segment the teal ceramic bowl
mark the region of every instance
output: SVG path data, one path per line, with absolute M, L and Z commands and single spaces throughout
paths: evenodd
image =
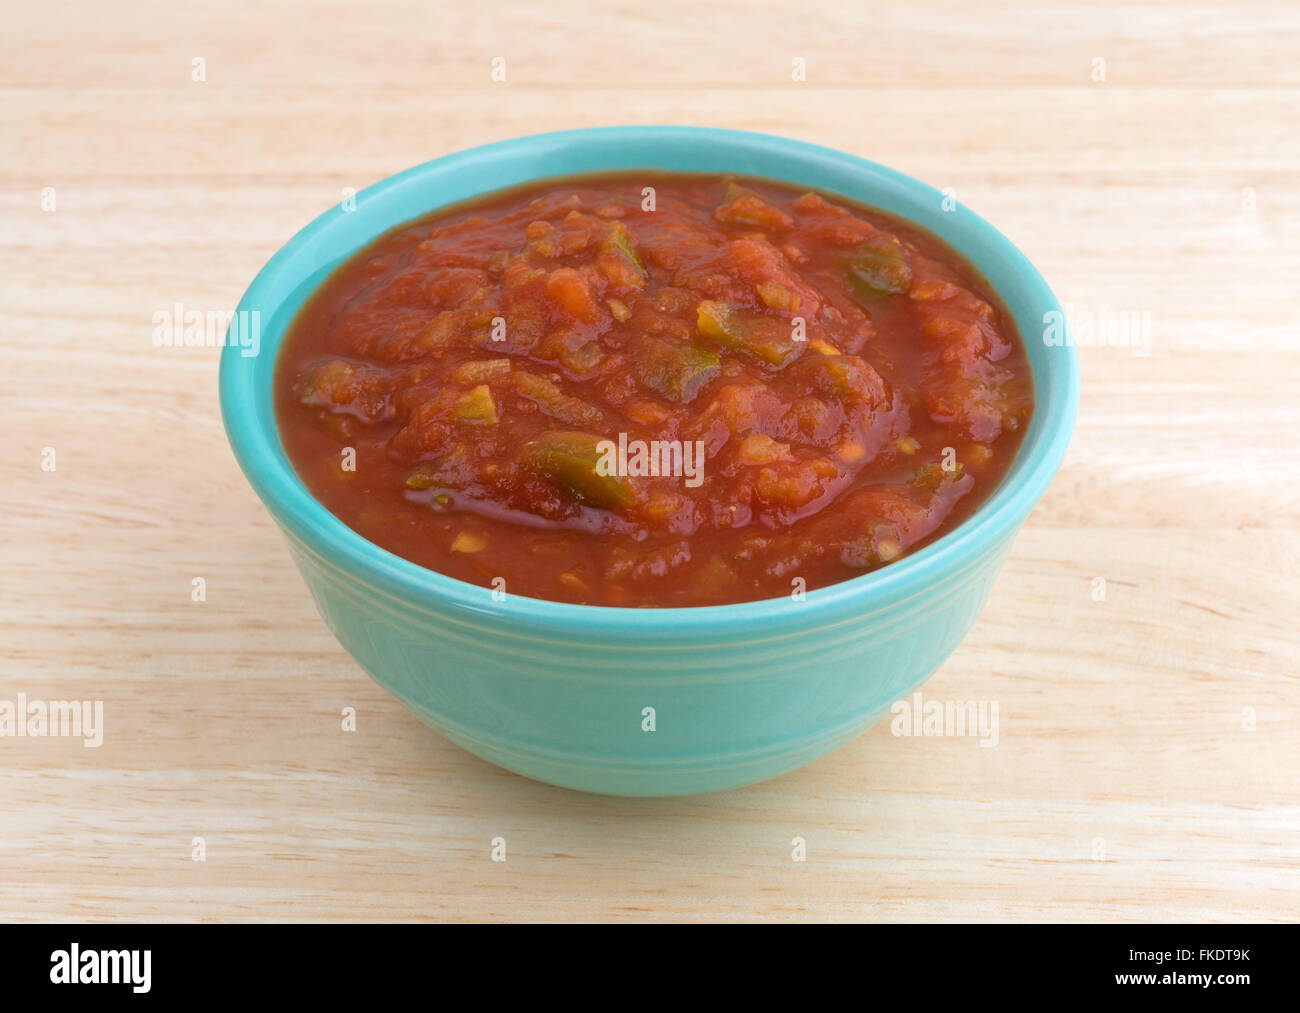
M 1040 274 L 1006 238 L 965 207 L 945 210 L 940 192 L 898 172 L 838 151 L 777 137 L 716 129 L 650 126 L 581 130 L 526 137 L 452 154 L 391 177 L 358 194 L 352 211 L 337 206 L 297 234 L 257 275 L 238 308 L 260 314 L 260 346 L 225 347 L 220 370 L 221 405 L 229 439 L 246 476 L 280 527 L 323 618 L 345 649 L 383 686 L 441 734 L 494 764 L 541 781 L 592 792 L 657 797 L 711 791 L 760 781 L 804 765 L 862 732 L 935 671 L 973 625 L 1017 531 L 1050 483 L 1064 456 L 1076 413 L 1079 368 L 1073 347 L 1043 342 L 1044 317 L 1061 309 Z M 288 325 L 308 294 L 352 253 L 394 227 L 442 206 L 536 179 L 632 168 L 753 175 L 834 192 L 910 220 L 944 239 L 978 267 L 1013 315 L 1027 346 L 1036 386 L 1036 410 L 1017 458 L 999 488 L 964 524 L 932 544 L 876 572 L 792 598 L 723 606 L 650 610 L 580 606 L 512 596 L 494 601 L 491 591 L 421 568 L 363 539 L 312 498 L 296 475 L 278 439 L 272 404 L 272 379 L 277 350 Z

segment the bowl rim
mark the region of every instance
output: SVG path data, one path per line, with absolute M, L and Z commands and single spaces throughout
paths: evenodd
M 925 594 L 936 582 L 953 579 L 1008 542 L 1048 487 L 1063 460 L 1077 415 L 1079 376 L 1077 352 L 1069 340 L 1052 349 L 1046 376 L 1031 354 L 1036 410 L 1012 466 L 990 496 L 963 522 L 928 545 L 880 569 L 802 594 L 723 605 L 644 608 L 573 604 L 510 594 L 494 602 L 490 587 L 468 583 L 399 557 L 351 529 L 310 494 L 256 410 L 249 410 L 258 368 L 275 370 L 279 339 L 269 354 L 243 355 L 237 344 L 225 343 L 219 365 L 220 403 L 228 439 L 247 480 L 290 539 L 324 565 L 398 602 L 456 613 L 480 626 L 487 619 L 497 631 L 513 626 L 532 635 L 667 635 L 682 643 L 700 636 L 775 635 L 854 620 Z M 454 152 L 389 176 L 355 195 L 358 211 L 372 199 L 435 173 L 473 172 L 487 159 L 527 159 L 531 154 L 587 144 L 732 145 L 747 152 L 826 163 L 913 197 L 942 202 L 946 195 L 915 178 L 847 152 L 776 135 L 711 127 L 647 125 L 586 128 L 528 135 Z M 982 274 L 988 261 L 1000 260 L 1029 290 L 1020 304 L 1030 307 L 1041 325 L 1047 313 L 1065 314 L 1041 274 L 1009 239 L 978 215 L 958 203 L 950 220 L 983 249 L 977 257 L 932 223 L 915 223 L 957 249 Z M 303 228 L 273 255 L 251 282 L 235 311 L 259 310 L 263 318 L 296 294 L 284 279 L 299 257 L 320 268 L 319 239 L 341 221 L 337 204 Z M 990 283 L 1015 318 L 1027 347 L 1032 335 L 1005 295 Z M 376 237 L 418 216 L 410 216 L 380 224 Z M 787 177 L 764 175 L 778 182 L 812 185 L 793 172 Z M 689 172 L 628 163 L 626 170 Z M 606 170 L 576 169 L 568 174 L 625 170 L 615 167 Z M 563 175 L 546 172 L 531 178 L 541 181 Z M 351 247 L 348 257 L 375 239 Z M 870 201 L 845 194 L 846 198 L 871 206 Z

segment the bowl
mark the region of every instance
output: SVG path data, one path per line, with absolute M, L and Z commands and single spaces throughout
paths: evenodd
M 260 342 L 227 343 L 220 364 L 220 403 L 230 443 L 249 482 L 280 527 L 322 617 L 344 648 L 372 677 L 442 735 L 488 761 L 531 778 L 583 791 L 632 796 L 668 796 L 720 790 L 757 782 L 802 766 L 858 735 L 936 671 L 976 620 L 1018 529 L 1053 479 L 1068 445 L 1078 400 L 1078 360 L 1071 344 L 1034 340 L 1061 307 L 1036 269 L 1008 240 L 978 216 L 915 179 L 855 156 L 802 142 L 755 133 L 675 126 L 634 126 L 578 130 L 530 136 L 458 152 L 385 179 L 319 217 L 286 244 L 253 280 L 237 309 L 260 323 Z M 349 256 L 390 229 L 440 207 L 534 180 L 623 169 L 735 174 L 768 178 L 833 192 L 909 220 L 936 234 L 968 259 L 1001 297 L 1025 340 L 1035 383 L 1036 409 L 1017 456 L 1000 485 L 965 522 L 935 542 L 877 571 L 791 598 L 695 608 L 631 609 L 575 605 L 501 594 L 424 569 L 363 539 L 313 498 L 297 476 L 278 439 L 271 383 L 279 344 L 304 299 Z

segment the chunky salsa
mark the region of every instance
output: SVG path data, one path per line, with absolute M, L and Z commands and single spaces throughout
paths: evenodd
M 1033 406 L 1031 372 L 1013 322 L 988 287 L 954 251 L 926 232 L 843 199 L 759 180 L 641 173 L 548 181 L 442 211 L 386 234 L 333 273 L 298 313 L 280 351 L 275 384 L 278 425 L 287 454 L 310 491 L 345 523 L 377 545 L 431 569 L 506 594 L 606 606 L 699 606 L 779 597 L 836 583 L 887 564 L 953 528 L 993 491 L 1017 450 Z

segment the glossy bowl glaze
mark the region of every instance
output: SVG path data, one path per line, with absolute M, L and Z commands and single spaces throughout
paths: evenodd
M 260 347 L 226 346 L 220 370 L 221 404 L 228 436 L 242 469 L 278 524 L 325 621 L 344 647 L 376 680 L 439 732 L 482 758 L 532 778 L 581 790 L 622 795 L 679 795 L 741 786 L 797 768 L 859 734 L 930 675 L 956 647 L 976 619 L 1015 534 L 1056 473 L 1074 427 L 1079 370 L 1073 347 L 1043 341 L 1044 322 L 1061 307 L 1038 272 L 1004 236 L 960 204 L 946 211 L 941 193 L 907 176 L 849 154 L 774 136 L 705 128 L 646 126 L 581 130 L 525 137 L 457 153 L 395 175 L 358 194 L 352 211 L 336 206 L 289 241 L 253 280 L 238 309 L 260 315 Z M 618 609 L 506 596 L 421 568 L 363 539 L 312 498 L 293 470 L 276 433 L 271 384 L 280 340 L 305 298 L 349 256 L 388 230 L 437 208 L 515 185 L 552 177 L 635 168 L 757 176 L 834 192 L 909 220 L 938 235 L 976 266 L 1015 318 L 1034 370 L 1036 409 L 1020 450 L 1003 482 L 965 524 L 884 569 L 798 597 L 689 609 Z

